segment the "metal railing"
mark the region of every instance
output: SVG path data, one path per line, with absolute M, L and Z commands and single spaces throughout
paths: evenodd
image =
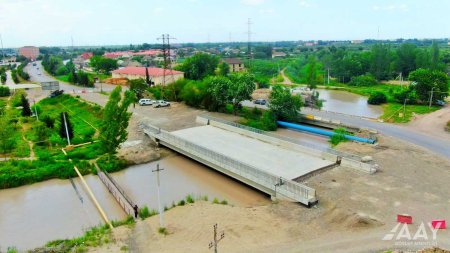
M 360 162 L 361 161 L 361 157 L 357 155 L 344 152 L 331 148 L 323 147 L 291 138 L 284 136 L 272 133 L 251 127 L 247 126 L 237 123 L 217 118 L 207 115 L 202 115 L 198 117 L 202 117 L 209 120 L 218 122 L 238 128 L 240 128 L 248 131 L 267 136 L 279 139 L 285 141 L 293 143 L 301 146 L 307 149 L 313 149 L 341 157 L 345 157 L 345 158 Z
M 154 126 L 146 124 L 141 124 L 141 128 L 149 135 L 174 147 L 184 151 L 192 155 L 242 177 L 266 188 L 278 193 L 307 205 L 316 200 L 316 193 L 314 189 L 299 183 L 272 174 L 261 170 L 249 165 L 231 158 L 222 154 L 210 150 L 189 141 L 183 139 Z
M 117 201 L 124 211 L 129 215 L 133 217 L 134 217 L 134 208 L 133 210 L 134 205 L 133 203 L 124 192 L 117 184 L 114 180 L 110 180 L 113 178 L 106 173 L 98 169 L 97 174 L 100 179 L 107 188 L 108 190 L 113 196 Z

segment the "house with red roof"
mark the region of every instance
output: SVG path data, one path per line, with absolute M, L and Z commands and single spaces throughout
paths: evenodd
M 137 79 L 141 78 L 145 80 L 146 78 L 146 69 L 151 80 L 153 84 L 157 85 L 168 84 L 172 83 L 184 77 L 184 73 L 180 71 L 165 69 L 161 68 L 147 67 L 149 68 L 143 67 L 126 67 L 112 71 L 112 78 L 126 78 L 130 80 Z

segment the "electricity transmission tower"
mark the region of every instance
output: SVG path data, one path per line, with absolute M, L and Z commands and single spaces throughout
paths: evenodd
M 161 38 L 157 38 L 157 40 L 162 40 L 163 61 L 163 84 L 165 87 L 166 83 L 166 76 L 168 68 L 169 70 L 169 78 L 171 78 L 172 79 L 168 81 L 174 81 L 171 60 L 171 51 L 170 40 L 177 39 L 169 36 L 171 35 L 167 34 L 162 34 Z
M 216 253 L 218 252 L 217 248 L 218 244 L 225 236 L 224 232 L 223 230 L 220 234 L 220 238 L 217 237 L 217 224 L 216 224 L 213 226 L 214 230 L 214 240 L 209 243 L 209 249 L 213 248 L 214 246 L 214 253 Z
M 248 18 L 247 25 L 247 32 L 248 38 L 247 47 L 247 51 L 248 67 L 250 67 L 252 58 L 251 45 L 251 33 L 252 35 L 251 29 L 251 25 L 254 23 L 252 23 L 250 18 Z

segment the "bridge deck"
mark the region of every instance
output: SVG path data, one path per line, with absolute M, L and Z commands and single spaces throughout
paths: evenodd
M 295 179 L 323 167 L 333 164 L 333 162 L 324 159 L 318 156 L 313 155 L 291 150 L 236 133 L 208 125 L 171 132 L 174 135 L 208 149 L 245 163 L 250 164 L 259 169 L 275 175 L 281 176 L 288 179 Z

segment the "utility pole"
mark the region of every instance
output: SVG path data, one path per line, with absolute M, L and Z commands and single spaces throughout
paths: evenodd
M 209 244 L 209 249 L 213 248 L 214 246 L 214 253 L 216 253 L 218 252 L 217 248 L 218 244 L 225 236 L 224 231 L 221 232 L 220 237 L 221 238 L 217 238 L 217 225 L 216 223 L 213 227 L 214 229 L 214 233 L 213 242 L 212 240 Z
M 330 82 L 330 68 L 328 68 L 327 71 L 328 72 L 327 75 L 327 83 L 329 86 Z
M 66 134 L 67 140 L 69 146 L 71 145 L 70 140 L 70 138 L 67 125 L 66 116 L 65 117 L 66 112 L 63 112 L 63 116 L 65 127 Z
M 3 45 L 2 37 L 0 33 L 0 40 L 2 51 L 2 60 L 4 63 L 5 55 Z
M 34 107 L 37 121 L 39 121 L 38 113 L 35 101 L 33 98 Z
M 405 98 L 404 102 L 403 111 L 403 118 L 405 118 L 405 113 L 406 105 L 406 101 L 409 99 Z
M 162 171 L 165 169 L 160 169 L 159 166 L 159 164 L 157 164 L 157 168 L 156 170 L 152 170 L 152 172 L 156 172 L 157 174 L 157 184 L 158 202 L 159 213 L 160 223 L 160 227 L 162 228 L 164 227 L 163 218 L 163 211 L 164 211 L 162 207 L 160 193 L 160 171 Z
M 429 106 L 429 108 L 431 108 L 433 95 L 433 91 L 435 87 L 432 87 L 430 95 Z

